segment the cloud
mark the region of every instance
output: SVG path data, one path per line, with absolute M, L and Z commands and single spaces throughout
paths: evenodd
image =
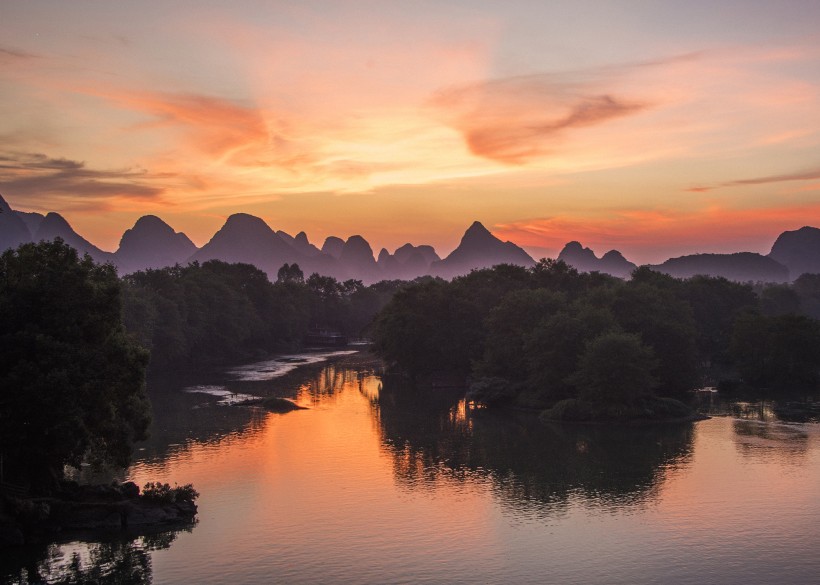
M 25 51 L 9 47 L 0 46 L 0 58 L 23 59 L 23 60 L 39 58 L 41 56 Z
M 252 158 L 267 148 L 274 148 L 285 139 L 270 132 L 265 119 L 259 109 L 229 100 L 200 94 L 153 92 L 101 92 L 90 89 L 89 94 L 96 94 L 128 109 L 150 115 L 154 120 L 138 125 L 135 129 L 166 127 L 180 128 L 188 137 L 191 147 L 214 158 L 240 160 Z
M 820 168 L 812 170 L 750 178 L 734 180 L 720 183 L 710 186 L 706 185 L 690 187 L 687 191 L 699 193 L 721 188 L 743 186 L 768 184 L 775 183 L 797 181 L 807 181 L 820 179 Z
M 447 122 L 462 133 L 466 144 L 473 154 L 507 164 L 523 164 L 535 158 L 547 155 L 557 148 L 568 133 L 576 129 L 600 125 L 612 120 L 637 114 L 651 107 L 650 102 L 618 95 L 606 88 L 604 83 L 594 79 L 568 79 L 567 75 L 538 74 L 500 79 L 440 91 L 433 99 L 434 106 L 444 113 Z M 601 80 L 613 73 L 600 71 Z
M 157 200 L 163 193 L 165 188 L 150 183 L 157 178 L 143 169 L 136 168 L 113 170 L 101 170 L 88 168 L 85 163 L 63 158 L 53 158 L 41 153 L 13 152 L 0 152 L 0 190 L 17 198 L 36 199 L 65 199 L 81 198 L 99 200 L 114 198 L 118 199 Z

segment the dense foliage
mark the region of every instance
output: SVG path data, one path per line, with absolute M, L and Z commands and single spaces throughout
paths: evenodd
M 820 278 L 804 274 L 785 294 L 793 299 L 791 313 L 774 315 L 770 299 L 784 297 L 779 285 L 757 289 L 721 278 L 699 276 L 682 280 L 639 267 L 627 281 L 596 273 L 581 273 L 559 261 L 543 260 L 531 269 L 504 265 L 477 271 L 449 282 L 427 281 L 400 290 L 377 318 L 374 328 L 375 349 L 391 366 L 418 377 L 457 372 L 473 379 L 471 397 L 486 403 L 513 402 L 520 406 L 545 408 L 567 399 L 622 405 L 647 404 L 654 394 L 681 399 L 719 369 L 739 373 L 748 384 L 782 387 L 815 384 L 820 363 L 820 326 L 814 318 L 792 314 L 802 304 L 816 312 L 820 306 Z M 657 407 L 675 410 L 669 404 L 654 402 Z
M 144 391 L 144 377 L 148 354 L 127 335 L 122 325 L 120 284 L 113 266 L 96 264 L 87 256 L 81 260 L 74 249 L 59 241 L 23 245 L 0 255 L 0 455 L 6 480 L 29 481 L 38 486 L 47 486 L 62 475 L 64 464 L 78 465 L 83 461 L 127 465 L 134 441 L 144 438 L 149 420 L 149 407 Z
M 359 336 L 380 309 L 403 283 L 387 281 L 368 286 L 357 280 L 340 282 L 333 278 L 314 274 L 306 279 L 298 265 L 283 265 L 276 283 L 270 282 L 265 273 L 252 265 L 215 261 L 137 272 L 123 278 L 125 293 L 124 321 L 127 328 L 151 353 L 151 369 L 162 370 L 179 367 L 219 364 L 298 347 L 311 329 L 333 330 L 348 336 Z

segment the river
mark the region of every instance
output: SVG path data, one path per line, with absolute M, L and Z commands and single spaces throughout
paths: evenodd
M 802 584 L 816 582 L 820 571 L 820 424 L 781 422 L 765 404 L 735 404 L 713 408 L 721 416 L 695 423 L 639 427 L 543 425 L 529 414 L 469 410 L 457 391 L 416 389 L 399 379 L 383 376 L 375 363 L 362 354 L 308 355 L 248 365 L 220 373 L 153 381 L 150 388 L 155 414 L 151 439 L 139 446 L 133 466 L 117 475 L 120 480 L 192 483 L 200 493 L 198 523 L 183 530 L 90 543 L 78 540 L 2 553 L 0 575 L 3 582 L 205 584 L 240 583 L 525 583 Z M 241 403 L 246 394 L 289 397 L 308 409 L 277 415 Z

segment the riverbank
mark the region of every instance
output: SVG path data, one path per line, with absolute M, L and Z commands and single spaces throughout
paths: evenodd
M 166 527 L 180 526 L 194 522 L 198 509 L 194 501 L 198 495 L 191 486 L 173 487 L 156 483 L 141 493 L 139 486 L 131 482 L 107 485 L 80 485 L 74 482 L 63 482 L 57 491 L 47 497 L 17 497 L 0 493 L 0 548 L 46 543 L 74 532 L 100 531 L 147 532 Z

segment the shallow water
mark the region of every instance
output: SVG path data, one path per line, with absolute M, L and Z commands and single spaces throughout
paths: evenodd
M 542 425 L 531 416 L 467 410 L 457 393 L 420 391 L 379 375 L 367 363 L 342 365 L 310 365 L 275 380 L 253 376 L 253 366 L 205 380 L 155 383 L 155 432 L 121 480 L 193 483 L 199 492 L 199 522 L 188 531 L 87 545 L 78 541 L 27 551 L 29 570 L 6 561 L 0 576 L 25 582 L 36 569 L 46 582 L 59 582 L 76 552 L 78 575 L 95 570 L 126 583 L 710 583 L 811 583 L 820 573 L 816 544 L 820 531 L 820 425 L 784 423 L 771 416 L 730 415 L 696 423 L 639 428 Z M 181 391 L 193 385 L 210 385 L 241 394 L 287 396 L 310 410 L 273 415 L 255 407 L 218 405 L 218 397 Z

